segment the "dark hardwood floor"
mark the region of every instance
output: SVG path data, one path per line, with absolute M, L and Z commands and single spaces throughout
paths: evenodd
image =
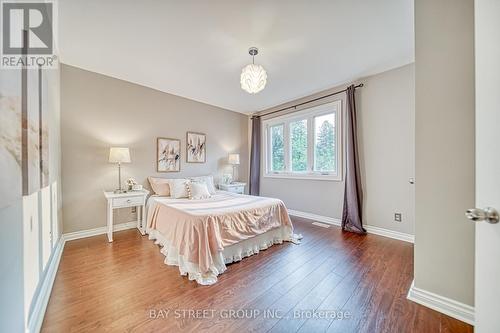
M 134 229 L 115 233 L 113 244 L 108 244 L 105 235 L 67 242 L 63 254 L 42 328 L 44 332 L 294 332 L 472 332 L 471 326 L 405 299 L 413 277 L 413 244 L 373 235 L 362 236 L 343 232 L 337 227 L 324 228 L 312 225 L 309 221 L 293 218 L 296 232 L 304 234 L 302 245 L 284 243 L 228 266 L 228 271 L 219 276 L 219 281 L 213 286 L 201 286 L 180 275 L 177 267 L 165 265 L 158 246 Z

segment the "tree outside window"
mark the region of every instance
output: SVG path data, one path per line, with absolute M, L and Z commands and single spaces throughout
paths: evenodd
M 264 121 L 266 141 L 265 148 L 266 160 L 266 167 L 265 172 L 267 177 L 284 178 L 309 179 L 337 181 L 342 180 L 341 141 L 342 130 L 341 126 L 342 100 L 338 100 L 323 104 Z
M 270 129 L 271 135 L 271 140 L 272 162 L 271 160 L 272 166 L 272 171 L 282 171 L 285 169 L 284 152 L 284 127 L 281 123 L 281 125 L 272 126 Z
M 307 139 L 307 120 L 305 119 L 303 120 L 295 121 L 290 123 L 290 135 L 291 147 L 292 171 L 307 171 L 307 150 L 308 146 Z
M 314 170 L 323 172 L 336 170 L 336 154 L 335 129 L 334 125 L 335 117 L 333 113 L 328 115 L 320 116 L 315 118 L 316 127 L 315 150 L 315 157 Z

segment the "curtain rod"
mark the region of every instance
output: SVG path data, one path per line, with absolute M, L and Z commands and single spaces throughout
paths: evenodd
M 252 115 L 251 119 L 258 117 L 266 116 L 272 114 L 276 113 L 290 109 L 295 108 L 295 109 L 299 106 L 300 106 L 313 102 L 329 97 L 342 93 L 347 91 L 347 87 L 346 89 L 341 90 L 327 95 L 312 99 L 308 101 L 302 102 L 298 104 L 277 110 L 262 114 Z M 355 90 L 357 88 L 363 87 L 365 85 L 362 83 L 355 86 L 354 85 Z

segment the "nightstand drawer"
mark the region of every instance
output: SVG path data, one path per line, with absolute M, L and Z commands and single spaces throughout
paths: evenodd
M 113 201 L 113 206 L 114 208 L 119 207 L 127 207 L 141 205 L 143 204 L 143 196 L 136 196 L 138 197 L 134 197 L 114 198 Z
M 231 192 L 236 193 L 240 193 L 240 194 L 244 193 L 244 186 L 230 186 L 225 189 L 225 190 Z

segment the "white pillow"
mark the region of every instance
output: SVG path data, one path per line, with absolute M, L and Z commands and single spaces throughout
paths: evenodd
M 209 192 L 207 184 L 204 182 L 192 182 L 189 184 L 190 190 L 190 199 L 206 199 L 211 197 L 211 195 Z
M 181 178 L 182 179 L 171 179 L 170 184 L 170 188 L 171 196 L 174 198 L 189 198 L 189 191 L 188 193 L 190 180 Z
M 190 179 L 194 181 L 206 183 L 208 191 L 211 195 L 215 194 L 216 193 L 216 189 L 214 184 L 214 180 L 212 175 L 209 175 L 205 176 L 191 177 Z

